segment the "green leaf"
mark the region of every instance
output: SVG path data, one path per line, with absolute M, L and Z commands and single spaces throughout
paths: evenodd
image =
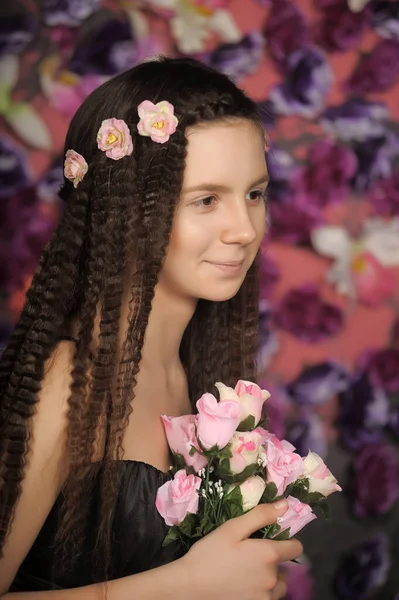
M 241 488 L 237 485 L 224 497 L 223 506 L 223 512 L 227 519 L 235 518 L 244 514 L 243 508 Z
M 187 467 L 185 460 L 183 456 L 183 455 L 177 453 L 173 453 L 173 459 L 175 470 L 176 472 L 181 469 L 186 469 Z
M 176 540 L 181 536 L 177 527 L 173 526 L 169 530 L 163 541 L 162 546 L 164 547 L 168 545 Z
M 290 539 L 290 528 L 288 528 L 273 537 L 274 540 L 279 540 L 279 541 L 283 540 L 287 540 Z
M 248 415 L 239 425 L 236 430 L 240 432 L 245 432 L 252 431 L 255 427 L 255 419 L 253 415 Z
M 330 508 L 327 502 L 320 502 L 313 508 L 320 510 L 321 513 L 325 519 L 329 520 L 330 518 Z
M 253 475 L 258 471 L 259 467 L 256 463 L 247 466 L 241 473 L 235 474 L 231 473 L 230 468 L 230 462 L 227 460 L 225 460 L 220 462 L 217 468 L 216 475 L 224 481 L 231 484 L 240 483 L 244 481 Z
M 318 492 L 312 492 L 307 494 L 306 500 L 308 504 L 313 505 L 318 504 L 322 502 L 325 502 L 326 498 L 324 495 Z
M 198 515 L 190 513 L 188 513 L 185 518 L 180 524 L 178 527 L 181 533 L 182 533 L 188 537 L 192 536 L 194 531 L 197 526 L 198 522 Z
M 260 503 L 270 503 L 274 501 L 276 497 L 277 493 L 277 487 L 275 483 L 273 482 L 268 482 L 267 481 L 266 486 L 261 498 Z
M 206 535 L 212 531 L 216 527 L 212 521 L 209 516 L 205 516 L 200 522 L 197 526 L 193 534 L 193 537 L 202 537 Z
M 220 461 L 222 460 L 229 459 L 232 457 L 232 453 L 230 448 L 229 445 L 228 445 L 223 448 L 223 449 L 219 451 L 217 457 Z
M 4 115 L 6 121 L 25 143 L 37 149 L 48 151 L 52 148 L 52 141 L 50 133 L 46 123 L 33 107 L 26 103 L 18 102 L 14 102 Z
M 307 498 L 309 494 L 308 489 L 309 491 L 309 480 L 306 478 L 302 478 L 295 481 L 290 491 L 290 495 L 298 499 L 302 502 L 307 503 Z
M 18 80 L 19 72 L 19 58 L 15 55 L 9 54 L 2 57 L 0 61 L 0 114 L 4 115 L 10 111 L 12 107 L 12 100 L 11 93 Z

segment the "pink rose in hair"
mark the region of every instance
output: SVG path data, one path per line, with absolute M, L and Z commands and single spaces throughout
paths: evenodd
M 231 401 L 238 402 L 242 408 L 242 413 L 241 420 L 243 421 L 251 414 L 254 418 L 255 427 L 258 424 L 261 418 L 263 404 L 266 399 L 269 398 L 270 394 L 267 390 L 262 390 L 258 385 L 248 381 L 239 380 L 234 389 L 225 385 L 225 384 L 218 382 L 215 385 L 219 392 L 220 402 Z
M 174 114 L 174 109 L 173 105 L 166 101 L 162 101 L 155 104 L 147 100 L 141 103 L 138 107 L 138 112 L 140 120 L 137 126 L 138 131 L 141 136 L 150 136 L 152 141 L 159 143 L 165 143 L 176 130 L 178 120 Z
M 280 441 L 277 437 L 272 436 L 265 442 L 264 449 L 264 456 L 267 462 L 266 467 L 268 482 L 274 482 L 277 488 L 277 496 L 283 494 L 288 485 L 297 480 L 304 473 L 304 465 L 301 456 L 294 452 L 295 448 L 290 443 L 285 440 Z
M 199 440 L 204 448 L 209 449 L 216 445 L 220 449 L 224 448 L 230 441 L 237 427 L 241 420 L 241 406 L 235 402 L 218 402 L 212 394 L 206 393 L 197 401 L 196 406 L 198 411 L 197 434 Z
M 78 185 L 83 179 L 88 170 L 88 166 L 86 161 L 82 155 L 71 149 L 66 152 L 66 157 L 64 163 L 64 176 L 73 183 L 73 184 L 76 189 Z
M 288 529 L 290 530 L 289 534 L 291 538 L 297 534 L 302 528 L 317 517 L 313 512 L 310 506 L 301 502 L 296 498 L 289 496 L 287 498 L 288 506 L 287 510 L 277 521 L 280 526 L 280 533 Z
M 194 475 L 187 475 L 186 471 L 183 469 L 175 473 L 174 479 L 163 484 L 158 490 L 156 500 L 156 507 L 158 511 L 164 519 L 166 524 L 170 526 L 179 525 L 184 520 L 188 513 L 196 514 L 198 510 L 199 498 L 198 491 L 201 484 L 201 478 Z
M 342 491 L 342 488 L 338 484 L 337 479 L 332 474 L 325 464 L 321 457 L 316 453 L 309 451 L 307 458 L 303 459 L 304 467 L 304 476 L 309 479 L 309 492 L 316 492 L 320 493 L 326 497 L 332 493 L 338 491 Z
M 207 458 L 196 452 L 191 457 L 190 452 L 192 445 L 199 450 L 198 443 L 195 432 L 195 427 L 197 419 L 195 415 L 186 415 L 179 417 L 175 417 L 161 416 L 169 446 L 173 453 L 182 455 L 187 465 L 192 466 L 197 473 L 208 464 Z
M 133 147 L 132 138 L 127 124 L 122 120 L 112 118 L 103 121 L 97 135 L 97 140 L 98 148 L 106 153 L 106 156 L 114 160 L 118 160 L 133 153 Z
M 235 474 L 241 473 L 246 467 L 257 462 L 259 454 L 259 450 L 261 438 L 258 432 L 253 431 L 251 432 L 236 432 L 233 436 L 230 446 L 230 449 L 232 453 L 232 457 L 230 459 L 230 471 Z

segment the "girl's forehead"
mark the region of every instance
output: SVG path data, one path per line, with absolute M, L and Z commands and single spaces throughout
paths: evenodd
M 195 181 L 211 178 L 216 179 L 220 177 L 235 178 L 248 173 L 252 179 L 255 170 L 258 177 L 261 172 L 266 170 L 265 161 L 264 139 L 258 127 L 252 122 L 248 120 L 236 120 L 236 122 L 224 123 L 215 122 L 200 127 L 189 132 L 187 137 L 188 141 L 187 149 L 186 166 L 184 174 L 184 187 L 195 185 Z

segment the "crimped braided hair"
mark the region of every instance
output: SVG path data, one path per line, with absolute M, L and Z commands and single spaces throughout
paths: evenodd
M 261 126 L 256 105 L 225 76 L 193 60 L 160 58 L 140 65 L 109 80 L 89 96 L 74 116 L 67 136 L 65 149 L 73 149 L 84 156 L 89 166 L 88 172 L 76 190 L 67 179 L 60 193 L 65 201 L 65 210 L 53 238 L 44 252 L 28 293 L 23 311 L 3 355 L 0 378 L 0 552 L 4 545 L 21 489 L 30 441 L 30 420 L 34 414 L 46 362 L 72 319 L 78 324 L 78 340 L 74 355 L 68 417 L 67 442 L 68 476 L 63 492 L 64 501 L 57 538 L 63 552 L 62 563 L 66 568 L 79 559 L 83 551 L 85 522 L 91 518 L 92 478 L 90 474 L 98 434 L 107 432 L 101 471 L 101 491 L 96 529 L 98 533 L 92 562 L 101 581 L 109 575 L 111 527 L 119 481 L 119 470 L 114 468 L 114 461 L 122 458 L 122 438 L 132 410 L 132 402 L 154 291 L 167 249 L 175 210 L 182 184 L 186 152 L 186 128 L 206 122 L 243 118 Z M 257 342 L 258 268 L 256 260 L 237 295 L 228 301 L 216 302 L 200 300 L 183 337 L 180 353 L 187 375 L 192 406 L 204 391 L 212 392 L 217 380 L 233 385 L 238 378 L 252 379 L 255 375 L 255 357 Z M 137 134 L 137 105 L 145 100 L 171 102 L 180 121 L 176 131 L 164 145 Z M 132 133 L 134 148 L 132 155 L 117 161 L 108 159 L 97 147 L 96 135 L 102 121 L 111 117 L 125 120 Z M 131 282 L 130 309 L 127 336 L 119 353 L 121 303 L 128 272 Z M 92 345 L 97 315 L 100 323 L 96 343 Z

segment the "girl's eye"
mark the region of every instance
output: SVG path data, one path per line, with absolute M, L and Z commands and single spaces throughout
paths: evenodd
M 216 199 L 214 196 L 208 196 L 210 197 L 203 198 L 196 202 L 195 201 L 195 206 L 201 207 L 208 208 L 212 207 L 213 204 Z
M 250 192 L 249 191 L 248 197 L 249 195 L 249 200 L 255 202 L 265 201 L 267 197 L 267 190 L 261 191 L 263 190 L 254 190 Z

